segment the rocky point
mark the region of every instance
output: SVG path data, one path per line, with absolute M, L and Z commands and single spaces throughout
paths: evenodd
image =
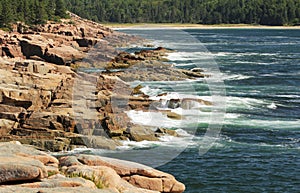
M 147 111 L 151 105 L 159 107 L 160 101 L 155 101 L 141 91 L 143 87 L 139 85 L 133 88 L 128 83 L 135 80 L 146 81 L 163 81 L 182 80 L 207 77 L 200 68 L 191 71 L 174 68 L 165 57 L 168 53 L 173 51 L 161 47 L 138 51 L 134 53 L 120 51 L 117 47 L 125 47 L 132 44 L 142 44 L 146 42 L 141 38 L 116 32 L 97 23 L 83 19 L 74 14 L 70 13 L 71 19 L 65 19 L 58 23 L 50 22 L 46 24 L 34 26 L 27 26 L 21 23 L 16 24 L 12 32 L 0 31 L 0 142 L 19 141 L 14 143 L 0 143 L 0 192 L 7 193 L 14 192 L 112 192 L 116 193 L 123 192 L 133 193 L 138 192 L 168 192 L 179 193 L 184 191 L 185 187 L 172 176 L 145 166 L 119 160 L 88 155 L 80 155 L 66 156 L 57 158 L 19 143 L 30 145 L 42 150 L 54 152 L 70 150 L 82 146 L 94 148 L 115 149 L 121 144 L 120 140 L 144 141 L 142 140 L 157 141 L 163 135 L 179 136 L 175 131 L 164 128 L 146 127 L 132 123 L 126 112 L 132 110 Z M 209 102 L 198 99 L 170 99 L 168 108 L 186 108 L 191 101 L 207 105 L 213 105 Z M 169 111 L 162 112 L 170 119 L 180 119 L 185 118 Z M 81 69 L 100 68 L 100 72 L 88 72 Z

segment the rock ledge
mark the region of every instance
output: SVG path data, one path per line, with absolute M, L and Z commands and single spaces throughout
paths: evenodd
M 0 143 L 0 193 L 12 193 L 45 192 L 50 193 L 54 192 L 111 193 L 180 193 L 185 190 L 185 186 L 179 182 L 171 175 L 140 164 L 105 157 L 90 155 L 82 155 L 65 156 L 58 159 L 44 152 L 39 151 L 32 147 L 21 145 L 20 142 L 8 142 L 4 143 Z

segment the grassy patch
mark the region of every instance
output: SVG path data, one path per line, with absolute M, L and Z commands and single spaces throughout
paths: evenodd
M 57 172 L 53 171 L 48 171 L 48 177 L 52 176 L 57 174 Z
M 68 175 L 67 176 L 67 177 L 72 178 L 80 177 L 81 178 L 91 181 L 95 184 L 98 189 L 103 189 L 108 187 L 108 183 L 106 181 L 103 177 L 104 176 L 99 176 L 94 173 L 92 175 L 86 174 L 82 172 L 78 172 L 80 173 L 72 173 Z

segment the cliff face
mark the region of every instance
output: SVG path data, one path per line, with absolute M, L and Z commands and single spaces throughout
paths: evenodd
M 77 145 L 83 145 L 98 148 L 115 149 L 118 143 L 102 136 L 110 135 L 112 130 L 120 130 L 120 125 L 114 123 L 114 117 L 109 102 L 115 82 L 119 82 L 119 87 L 129 87 L 126 83 L 114 77 L 110 77 L 73 72 L 71 67 L 77 67 L 82 64 L 92 66 L 97 62 L 110 60 L 114 56 L 116 45 L 134 41 L 133 37 L 115 32 L 101 25 L 81 18 L 71 13 L 71 20 L 64 20 L 60 23 L 50 23 L 30 28 L 21 24 L 16 25 L 14 33 L 0 32 L 0 52 L 1 56 L 0 69 L 1 78 L 0 87 L 0 125 L 1 141 L 17 140 L 53 151 L 59 151 L 71 149 Z M 93 53 L 97 60 L 85 62 L 82 60 L 88 57 L 89 51 L 97 44 L 107 49 L 104 56 L 101 52 Z M 127 126 L 125 124 L 121 129 L 126 130 Z M 107 131 L 102 131 L 104 126 Z

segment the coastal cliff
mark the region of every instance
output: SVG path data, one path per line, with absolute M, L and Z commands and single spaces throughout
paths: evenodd
M 143 86 L 139 85 L 133 88 L 128 82 L 135 80 L 164 80 L 162 81 L 202 78 L 206 76 L 199 68 L 191 71 L 178 69 L 167 63 L 165 57 L 170 50 L 161 47 L 142 50 L 132 53 L 122 51 L 117 47 L 126 47 L 132 44 L 142 44 L 146 41 L 138 37 L 116 32 L 97 23 L 83 19 L 74 14 L 70 13 L 71 19 L 62 19 L 60 23 L 49 22 L 43 25 L 29 26 L 19 23 L 14 26 L 13 32 L 0 31 L 0 77 L 0 142 L 18 141 L 24 144 L 31 145 L 41 150 L 55 152 L 67 151 L 79 147 L 85 147 L 114 150 L 122 145 L 121 141 L 158 141 L 161 136 L 166 135 L 179 136 L 175 131 L 164 128 L 147 127 L 132 123 L 125 111 L 138 110 L 144 111 L 154 104 L 159 107 L 161 101 L 155 101 L 141 91 Z M 52 192 L 63 191 L 65 187 L 77 187 L 80 192 L 82 187 L 95 189 L 97 182 L 93 184 L 95 176 L 107 175 L 115 185 L 106 187 L 114 189 L 94 192 L 147 192 L 136 188 L 154 190 L 149 192 L 183 192 L 185 187 L 170 175 L 151 169 L 142 170 L 136 165 L 128 168 L 123 166 L 126 162 L 93 156 L 76 155 L 57 159 L 36 150 L 28 150 L 24 153 L 21 145 L 13 145 L 9 143 L 2 143 L 1 160 L 19 160 L 14 166 L 5 161 L 1 163 L 1 184 L 9 185 L 16 180 L 18 186 L 4 186 L 0 192 L 21 192 L 31 188 L 28 192 L 37 188 L 42 188 L 44 192 Z M 207 101 L 196 99 L 171 99 L 168 103 L 171 109 L 192 101 L 208 105 L 212 105 Z M 183 119 L 178 114 L 165 110 L 163 114 L 170 119 Z M 6 145 L 10 152 L 15 148 L 19 150 L 8 155 L 4 152 Z M 102 72 L 87 72 L 81 69 L 100 69 Z M 67 176 L 87 178 L 88 182 L 84 179 L 70 180 Z M 48 178 L 49 173 L 59 174 Z M 116 162 L 121 165 L 115 165 L 111 162 Z M 30 155 L 30 151 L 38 153 Z M 50 185 L 54 189 L 47 189 Z M 7 176 L 8 173 L 16 176 Z M 155 111 L 160 111 L 158 107 Z

